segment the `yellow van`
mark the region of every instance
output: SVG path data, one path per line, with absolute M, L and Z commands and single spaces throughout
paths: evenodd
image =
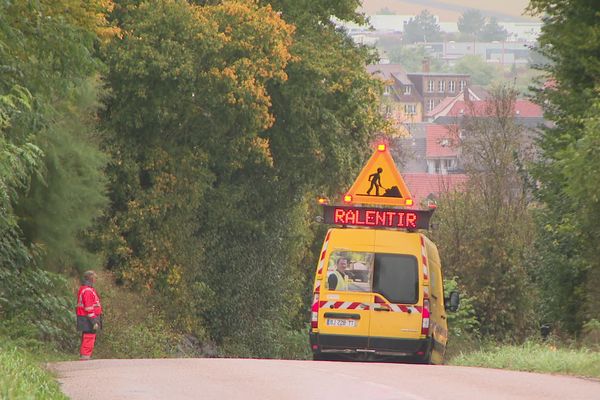
M 344 227 L 330 229 L 326 235 L 315 276 L 311 317 L 310 343 L 315 360 L 338 359 L 376 360 L 395 359 L 410 360 L 416 362 L 442 364 L 448 336 L 446 309 L 454 311 L 458 306 L 458 293 L 453 292 L 449 299 L 444 299 L 443 282 L 440 260 L 436 246 L 423 234 L 415 231 Z

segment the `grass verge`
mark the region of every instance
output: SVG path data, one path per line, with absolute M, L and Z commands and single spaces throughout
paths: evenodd
M 496 368 L 522 371 L 563 374 L 587 377 L 600 378 L 600 352 L 587 349 L 559 348 L 551 344 L 544 344 L 532 342 L 528 342 L 522 345 L 506 345 L 491 347 L 465 354 L 461 354 L 449 360 L 451 365 Z
M 67 400 L 67 398 L 61 391 L 58 384 L 52 374 L 43 368 L 40 361 L 22 349 L 18 348 L 16 344 L 4 341 L 0 337 L 0 399 L 23 400 L 29 399 L 62 400 Z

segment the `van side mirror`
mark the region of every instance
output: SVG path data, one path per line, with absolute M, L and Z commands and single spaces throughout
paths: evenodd
M 449 297 L 445 298 L 445 309 L 451 312 L 454 312 L 458 310 L 460 302 L 460 297 L 458 292 L 457 291 L 454 291 L 450 292 Z

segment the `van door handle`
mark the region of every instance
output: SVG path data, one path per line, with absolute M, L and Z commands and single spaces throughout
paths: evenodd
M 384 311 L 389 312 L 390 310 L 389 308 L 385 307 L 376 307 L 375 306 L 374 311 Z
M 324 318 L 343 319 L 347 319 L 360 320 L 360 314 L 342 313 L 337 313 L 328 312 L 324 313 Z

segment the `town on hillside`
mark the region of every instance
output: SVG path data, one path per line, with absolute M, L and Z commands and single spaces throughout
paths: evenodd
M 367 66 L 368 73 L 382 80 L 384 87 L 381 111 L 402 134 L 397 138 L 392 139 L 391 148 L 416 204 L 423 206 L 433 203 L 442 192 L 456 190 L 467 180 L 458 144 L 465 132 L 461 125 L 465 117 L 491 118 L 488 109 L 491 88 L 498 83 L 509 83 L 520 93 L 514 104 L 514 121 L 525 129 L 529 137 L 533 138 L 538 127 L 545 124 L 542 108 L 531 101 L 530 85 L 542 81 L 542 76 L 534 67 L 545 60 L 534 50 L 541 27 L 541 22 L 511 19 L 502 21 L 479 10 L 465 10 L 455 21 L 443 21 L 425 9 L 415 15 L 399 15 L 385 9 L 379 14 L 369 15 L 367 25 L 344 22 L 339 24 L 356 43 L 372 48 L 377 55 L 378 62 Z

